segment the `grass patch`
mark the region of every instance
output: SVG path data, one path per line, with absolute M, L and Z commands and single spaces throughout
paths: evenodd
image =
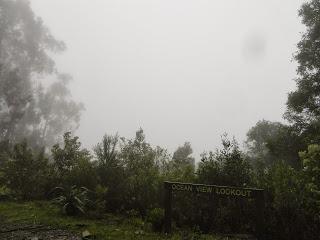
M 124 218 L 124 217 L 107 214 L 101 219 L 97 220 L 91 219 L 87 219 L 83 217 L 70 217 L 63 215 L 57 207 L 47 202 L 25 202 L 21 203 L 15 202 L 0 202 L 0 217 L 4 219 L 5 222 L 10 223 L 18 223 L 43 224 L 53 226 L 58 228 L 67 229 L 71 231 L 80 233 L 85 230 L 87 230 L 98 238 L 96 239 L 107 240 L 118 239 L 131 240 L 135 239 L 158 240 L 166 239 L 171 240 L 181 240 L 183 234 L 183 239 L 216 240 L 217 238 L 211 236 L 188 233 L 183 233 L 177 232 L 170 236 L 166 236 L 165 234 L 158 234 L 151 231 L 150 226 L 140 219 L 138 218 Z

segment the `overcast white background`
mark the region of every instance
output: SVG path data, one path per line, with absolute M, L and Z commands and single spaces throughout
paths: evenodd
M 31 4 L 36 14 L 42 18 L 55 37 L 64 41 L 68 48 L 66 52 L 55 57 L 60 71 L 70 73 L 74 78 L 70 86 L 75 99 L 84 103 L 87 110 L 83 113 L 80 127 L 77 133 L 84 145 L 89 149 L 100 140 L 105 133 L 112 134 L 117 133 L 126 137 L 133 137 L 138 128 L 143 128 L 151 145 L 160 145 L 172 152 L 186 141 L 190 141 L 194 149 L 194 156 L 199 160 L 199 154 L 205 150 L 212 150 L 220 145 L 220 135 L 226 132 L 235 137 L 242 144 L 248 130 L 259 120 L 281 121 L 285 108 L 287 93 L 295 87 L 294 83 L 296 64 L 292 59 L 303 28 L 297 13 L 303 0 L 111 0 L 31 0 Z

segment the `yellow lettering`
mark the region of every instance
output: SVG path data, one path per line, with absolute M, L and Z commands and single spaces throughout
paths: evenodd
M 176 183 L 175 184 L 171 184 L 171 190 L 182 191 L 186 191 L 191 192 L 195 191 L 199 193 L 213 193 L 219 195 L 235 196 L 240 197 L 249 197 L 247 198 L 253 197 L 252 194 L 253 191 L 248 189 L 238 189 L 230 187 L 224 187 L 204 185 L 183 184 Z
M 235 193 L 235 189 L 231 189 L 230 195 L 233 195 L 234 197 Z

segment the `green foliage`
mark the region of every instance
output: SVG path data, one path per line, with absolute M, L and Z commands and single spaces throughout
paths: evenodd
M 289 94 L 285 118 L 289 121 L 290 125 L 262 120 L 249 130 L 246 143 L 248 151 L 244 154 L 235 140 L 229 140 L 225 134 L 222 139 L 222 148 L 201 155 L 201 161 L 196 169 L 191 144 L 187 142 L 177 148 L 172 156 L 163 148 L 151 146 L 146 140 L 142 129 L 138 130 L 134 139 L 128 139 L 106 135 L 94 149 L 94 159 L 87 149 L 82 148 L 78 137 L 73 137 L 70 131 L 64 134 L 62 143 L 58 143 L 58 136 L 65 131 L 77 129 L 83 105 L 73 101 L 67 85 L 71 77 L 58 71 L 50 54 L 63 51 L 65 47 L 64 43 L 55 39 L 47 28 L 33 12 L 28 1 L 2 0 L 0 4 L 0 188 L 0 198 L 5 199 L 9 196 L 25 200 L 46 198 L 47 191 L 56 185 L 60 194 L 55 200 L 63 209 L 67 215 L 76 215 L 84 212 L 86 208 L 102 219 L 106 211 L 128 213 L 130 226 L 135 230 L 125 228 L 124 232 L 113 229 L 112 233 L 115 239 L 130 239 L 146 237 L 145 226 L 141 216 L 151 223 L 154 231 L 161 231 L 163 223 L 163 214 L 162 205 L 164 180 L 236 186 L 242 187 L 255 185 L 266 190 L 266 205 L 265 218 L 268 235 L 275 239 L 316 239 L 320 231 L 320 110 L 319 106 L 320 90 L 320 20 L 320 0 L 312 0 L 305 2 L 299 12 L 306 29 L 299 44 L 295 59 L 298 63 L 297 89 Z M 252 224 L 252 210 L 246 215 L 237 210 L 243 205 L 246 211 L 252 208 L 250 201 L 246 206 L 241 201 L 225 200 L 175 193 L 173 197 L 178 204 L 173 207 L 173 214 L 176 225 L 182 228 L 188 225 L 189 231 L 181 237 L 188 239 L 202 239 L 201 231 L 218 231 L 247 230 L 248 225 Z M 36 75 L 42 77 L 49 77 L 57 79 L 46 88 L 32 77 Z M 53 145 L 50 156 L 45 155 L 46 150 Z M 246 223 L 234 220 L 241 215 Z M 100 236 L 105 236 L 101 229 Z M 86 186 L 81 188 L 75 186 Z
M 300 156 L 303 162 L 303 177 L 304 175 L 303 181 L 305 190 L 307 195 L 306 202 L 309 211 L 311 211 L 316 217 L 315 218 L 320 220 L 320 145 L 313 144 L 308 146 L 308 151 L 300 152 Z
M 297 89 L 289 93 L 285 118 L 292 124 L 288 126 L 262 121 L 248 132 L 249 152 L 250 157 L 257 157 L 256 162 L 261 160 L 265 165 L 255 166 L 255 180 L 258 186 L 267 190 L 267 222 L 269 234 L 276 239 L 314 239 L 320 231 L 319 200 L 320 194 L 319 181 L 319 168 L 320 150 L 318 145 L 320 141 L 320 122 L 319 97 L 320 90 L 319 85 L 320 61 L 320 44 L 319 40 L 320 34 L 320 0 L 311 0 L 305 2 L 300 9 L 299 14 L 306 28 L 298 45 L 298 50 L 294 57 L 298 64 L 296 83 Z
M 194 182 L 195 178 L 194 171 L 195 173 L 195 159 L 190 155 L 194 152 L 193 151 L 189 142 L 185 142 L 183 146 L 179 146 L 174 153 L 172 158 L 171 160 L 167 162 L 167 170 L 165 173 L 167 180 L 181 182 Z
M 191 145 L 189 142 L 185 142 L 183 146 L 178 147 L 176 151 L 174 153 L 172 159 L 175 164 L 180 165 L 190 165 L 195 166 L 195 160 L 194 158 L 190 156 L 193 152 Z
M 80 234 L 82 231 L 87 230 L 94 235 L 100 240 L 131 240 L 135 239 L 156 240 L 181 240 L 181 236 L 180 232 L 176 232 L 170 235 L 155 233 L 146 230 L 142 232 L 141 229 L 141 224 L 136 227 L 135 225 L 131 225 L 129 221 L 118 216 L 109 214 L 106 218 L 97 220 L 66 216 L 61 214 L 61 211 L 54 205 L 47 202 L 27 202 L 23 203 L 7 202 L 2 202 L 0 205 L 1 216 L 5 219 L 6 223 L 11 223 L 15 224 L 21 222 L 35 224 L 33 223 L 48 225 L 58 229 L 67 229 Z M 222 239 L 218 237 L 207 235 L 201 235 L 201 239 L 213 240 Z M 82 225 L 86 227 L 78 227 Z M 191 232 L 188 236 L 192 236 Z
M 126 189 L 126 185 L 124 179 L 125 174 L 124 171 L 124 165 L 122 159 L 120 159 L 120 152 L 119 139 L 118 135 L 112 136 L 105 135 L 102 140 L 102 142 L 97 144 L 94 149 L 96 164 L 96 171 L 99 183 L 103 187 L 108 189 L 104 197 L 106 204 L 106 209 L 112 211 L 116 211 L 123 208 L 124 203 L 125 199 L 123 194 Z
M 304 138 L 297 130 L 294 126 L 290 126 L 282 125 L 277 134 L 273 138 L 268 140 L 267 146 L 275 160 L 274 159 L 275 164 L 277 162 L 283 161 L 290 166 L 296 169 L 301 169 L 302 166 L 299 157 L 298 152 L 302 150 L 306 147 Z
M 304 3 L 299 12 L 299 16 L 302 17 L 302 22 L 306 28 L 304 33 L 300 41 L 297 46 L 298 50 L 295 56 L 298 66 L 297 70 L 298 76 L 296 80 L 297 90 L 290 92 L 288 97 L 286 118 L 293 123 L 313 141 L 319 142 L 320 137 L 318 133 L 320 128 L 319 121 L 320 114 L 319 103 L 319 89 L 320 59 L 319 53 L 320 49 L 320 44 L 319 40 L 320 34 L 320 27 L 319 18 L 320 4 L 319 0 L 312 0 Z
M 84 186 L 91 189 L 94 189 L 96 184 L 96 176 L 93 164 L 91 161 L 91 155 L 89 151 L 81 148 L 81 144 L 78 139 L 78 137 L 72 137 L 70 132 L 64 133 L 64 145 L 57 144 L 53 146 L 51 151 L 52 153 L 54 172 L 55 178 L 54 180 L 56 185 L 69 186 L 69 187 L 75 185 L 80 186 Z
M 88 189 L 84 187 L 80 187 L 80 188 L 74 185 L 69 188 L 57 187 L 52 190 L 53 194 L 58 193 L 57 197 L 53 199 L 53 202 L 61 206 L 64 213 L 70 216 L 73 216 L 81 213 L 84 214 L 85 212 L 85 206 L 86 204 L 89 200 L 87 196 L 88 192 Z
M 263 120 L 258 122 L 255 126 L 250 129 L 247 134 L 247 142 L 246 140 L 247 154 L 250 162 L 255 169 L 263 167 L 267 168 L 279 162 L 279 161 L 283 161 L 293 167 L 297 169 L 301 169 L 301 163 L 299 159 L 298 152 L 305 148 L 303 137 L 299 132 L 294 126 L 290 126 L 280 123 Z
M 106 210 L 114 212 L 121 212 L 131 210 L 138 211 L 140 215 L 145 215 L 149 209 L 160 206 L 162 197 L 164 176 L 168 173 L 168 160 L 169 156 L 165 150 L 159 147 L 153 148 L 150 144 L 146 142 L 142 128 L 136 132 L 136 137 L 132 139 L 119 138 L 117 135 L 113 136 L 104 135 L 101 143 L 98 143 L 94 149 L 95 157 L 96 172 L 98 176 L 98 183 L 109 190 L 105 193 Z
M 163 230 L 164 220 L 164 210 L 161 208 L 155 208 L 153 209 L 152 209 L 148 212 L 146 220 L 153 225 L 152 226 L 153 231 L 160 232 Z
M 9 188 L 8 190 L 8 188 L 4 186 L 0 186 L 0 201 L 5 201 L 12 200 L 12 196 L 13 197 L 11 192 Z
M 88 197 L 90 200 L 91 201 L 87 201 L 86 206 L 87 212 L 86 216 L 88 217 L 95 218 L 95 219 L 102 218 L 105 213 L 108 206 L 108 204 L 106 200 L 107 199 L 106 196 L 108 192 L 108 189 L 98 184 L 95 189 L 95 191 L 89 191 L 88 193 Z
M 23 143 L 15 144 L 9 157 L 3 166 L 2 171 L 3 172 L 2 181 L 5 185 L 19 197 L 25 200 L 43 197 L 48 183 L 48 179 L 49 169 L 48 160 L 45 156 L 43 151 L 36 153 L 28 146 L 26 142 L 21 142 Z
M 240 150 L 238 144 L 235 140 L 229 140 L 225 133 L 222 137 L 222 148 L 215 151 L 216 152 L 203 153 L 197 171 L 197 182 L 201 183 L 226 186 L 234 186 L 245 187 L 252 186 L 253 182 L 253 175 L 251 167 L 248 161 Z M 196 209 L 195 220 L 193 220 L 199 224 L 201 230 L 208 232 L 209 231 L 227 232 L 242 231 L 246 230 L 247 225 L 250 224 L 250 216 L 247 215 L 250 210 L 241 213 L 240 210 L 244 204 L 241 204 L 240 199 L 237 202 L 229 200 L 219 200 L 208 197 L 197 198 L 198 205 L 197 203 L 198 209 Z M 247 221 L 239 222 L 240 218 L 245 218 Z M 250 208 L 249 204 L 246 208 Z
M 278 136 L 280 129 L 284 125 L 278 122 L 272 122 L 263 120 L 257 122 L 255 126 L 250 129 L 247 134 L 246 146 L 248 150 L 247 153 L 250 159 L 251 164 L 256 167 L 260 166 L 258 165 L 268 166 L 272 165 L 276 160 L 275 156 L 273 155 L 268 147 L 269 142 Z
M 236 186 L 248 186 L 251 182 L 251 169 L 250 165 L 243 155 L 239 148 L 238 143 L 234 140 L 229 140 L 225 134 L 222 138 L 222 149 L 207 153 L 202 154 L 202 158 L 197 171 L 198 181 L 202 183 L 221 185 Z
M 120 157 L 123 161 L 125 174 L 126 184 L 125 200 L 128 208 L 131 209 L 135 209 L 139 211 L 141 215 L 145 215 L 148 208 L 156 207 L 159 202 L 159 187 L 163 185 L 160 181 L 159 168 L 156 163 L 156 151 L 145 140 L 145 136 L 142 129 L 141 129 L 136 132 L 136 138 L 132 140 L 123 140 Z
M 269 235 L 277 239 L 308 239 L 312 238 L 313 234 L 310 227 L 314 227 L 315 222 L 311 221 L 308 212 L 305 207 L 306 191 L 303 183 L 304 181 L 304 177 L 300 170 L 296 170 L 287 164 L 282 162 L 276 164 L 260 173 L 258 179 L 259 180 L 258 185 L 266 190 L 266 223 L 268 235 Z
M 253 172 L 248 161 L 235 140 L 229 140 L 225 134 L 222 139 L 222 147 L 214 152 L 204 153 L 195 175 L 194 167 L 190 162 L 190 145 L 183 151 L 179 148 L 179 159 L 177 153 L 171 160 L 169 155 L 165 150 L 158 147 L 154 148 L 146 141 L 142 130 L 138 130 L 135 139 L 129 140 L 115 136 L 105 136 L 95 149 L 95 161 L 91 161 L 91 155 L 88 150 L 82 148 L 78 138 L 66 132 L 63 145 L 57 144 L 52 148 L 52 160 L 50 164 L 43 152 L 38 153 L 30 148 L 25 142 L 13 146 L 4 142 L 0 145 L 2 162 L 1 175 L 5 188 L 15 195 L 25 199 L 43 198 L 48 188 L 54 184 L 61 187 L 55 189 L 61 193 L 55 200 L 64 210 L 67 215 L 76 215 L 87 211 L 86 217 L 103 218 L 106 210 L 113 212 L 127 212 L 130 219 L 128 223 L 136 228 L 133 236 L 145 236 L 147 229 L 151 225 L 154 231 L 161 231 L 163 224 L 163 210 L 161 209 L 163 196 L 163 181 L 170 179 L 220 185 L 243 186 L 255 186 L 266 189 L 266 213 L 267 233 L 275 239 L 310 239 L 319 228 L 319 172 L 320 146 L 311 144 L 306 151 L 300 153 L 303 170 L 291 166 L 287 161 L 275 160 L 273 164 L 257 166 Z M 203 232 L 217 231 L 219 232 L 252 231 L 253 221 L 255 213 L 250 210 L 253 206 L 251 201 L 245 204 L 240 201 L 214 199 L 209 196 L 196 196 L 179 193 L 174 193 L 175 203 L 173 207 L 173 215 L 175 223 L 178 228 L 190 228 L 196 226 Z M 187 236 L 202 239 L 202 234 L 192 233 Z M 95 190 L 90 192 L 87 188 L 78 188 L 74 185 L 88 187 Z M 273 135 L 267 145 L 276 142 Z M 146 224 L 140 217 L 145 217 L 150 225 Z

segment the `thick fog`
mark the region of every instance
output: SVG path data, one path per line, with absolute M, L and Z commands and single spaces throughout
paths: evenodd
M 90 148 L 99 141 L 105 133 L 112 134 L 118 132 L 121 136 L 132 137 L 138 128 L 143 128 L 149 141 L 153 144 L 168 148 L 171 152 L 186 141 L 190 141 L 194 150 L 194 156 L 199 160 L 199 154 L 205 150 L 211 150 L 220 145 L 220 135 L 226 132 L 235 137 L 240 143 L 245 140 L 246 132 L 259 120 L 282 121 L 288 91 L 295 88 L 296 65 L 292 58 L 303 29 L 297 12 L 303 0 L 231 0 L 225 1 L 205 0 L 32 0 L 31 5 L 35 13 L 40 16 L 56 38 L 63 40 L 67 46 L 67 50 L 62 54 L 54 57 L 60 70 L 74 76 L 70 86 L 74 99 L 84 103 L 85 107 L 77 134 L 86 147 Z

